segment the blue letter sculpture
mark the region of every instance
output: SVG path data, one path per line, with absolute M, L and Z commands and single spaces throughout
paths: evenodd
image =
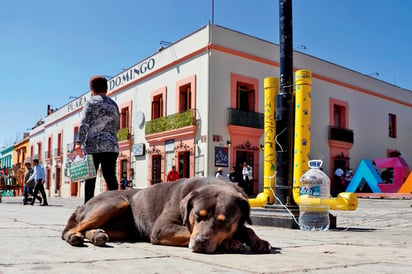
M 353 176 L 351 181 L 346 190 L 346 192 L 355 192 L 356 190 L 364 180 L 369 186 L 373 193 L 381 193 L 381 191 L 379 187 L 378 188 L 378 183 L 382 183 L 383 181 L 377 172 L 375 168 L 370 160 L 362 160 L 359 165 L 354 175 Z

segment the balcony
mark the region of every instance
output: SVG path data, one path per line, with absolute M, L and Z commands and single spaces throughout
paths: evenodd
M 262 129 L 264 128 L 264 115 L 263 113 L 253 112 L 244 111 L 236 109 L 230 108 L 228 109 L 229 113 L 229 119 L 228 123 L 229 125 L 233 125 L 247 127 Z
M 184 112 L 174 114 L 152 120 L 145 123 L 145 134 L 148 135 L 162 132 L 181 128 L 189 126 L 195 125 L 195 109 L 191 109 Z
M 118 130 L 117 137 L 119 142 L 122 141 L 129 140 L 130 135 L 129 134 L 129 128 L 127 127 L 123 128 L 122 128 Z
M 353 131 L 354 130 L 342 128 L 329 126 L 329 140 L 340 141 L 353 144 L 354 142 L 354 135 Z

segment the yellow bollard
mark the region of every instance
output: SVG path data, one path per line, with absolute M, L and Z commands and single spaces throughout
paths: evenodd
M 274 195 L 272 191 L 274 191 L 275 180 L 276 148 L 275 144 L 276 122 L 275 118 L 276 104 L 276 97 L 279 87 L 279 78 L 272 77 L 264 78 L 264 133 L 265 131 L 264 140 L 264 185 L 263 192 L 258 194 L 256 198 L 249 199 L 249 203 L 251 207 L 261 207 L 267 204 L 274 204 Z
M 295 106 L 295 124 L 294 157 L 293 184 L 293 197 L 296 204 L 299 204 L 300 178 L 308 169 L 308 164 L 310 153 L 310 140 L 311 136 L 310 132 L 311 110 L 311 90 L 312 78 L 310 70 L 297 70 L 295 80 L 296 85 Z M 356 210 L 358 203 L 358 199 L 355 193 L 344 192 L 338 194 L 338 197 L 329 199 L 329 206 L 330 210 Z M 321 203 L 320 199 L 314 198 L 308 198 L 312 201 L 310 203 L 314 205 L 318 205 Z
M 294 201 L 299 205 L 300 178 L 308 169 L 308 164 L 310 152 L 310 144 L 311 134 L 310 130 L 311 116 L 311 87 L 312 79 L 310 70 L 297 70 L 295 76 L 296 89 L 295 96 L 295 124 L 294 147 L 293 187 L 292 190 Z

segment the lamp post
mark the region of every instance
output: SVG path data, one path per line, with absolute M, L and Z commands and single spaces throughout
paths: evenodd
M 280 54 L 280 89 L 276 99 L 276 137 L 277 142 L 276 155 L 276 186 L 275 184 L 276 195 L 282 204 L 289 204 L 291 199 L 292 178 L 293 136 L 294 129 L 293 116 L 293 50 L 292 27 L 292 0 L 279 0 Z

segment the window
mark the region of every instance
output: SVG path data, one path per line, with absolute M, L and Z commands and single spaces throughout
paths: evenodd
M 396 115 L 394 114 L 389 114 L 388 116 L 389 120 L 388 127 L 389 133 L 389 137 L 393 138 L 397 138 L 397 122 Z
M 22 167 L 23 167 L 26 160 L 26 149 L 24 146 L 22 149 Z
M 42 144 L 43 143 L 39 142 L 37 144 L 38 149 L 37 147 L 37 153 L 38 153 L 37 157 L 40 162 L 42 159 Z M 31 160 L 35 159 L 33 154 L 32 153 L 32 158 Z
M 128 162 L 127 160 L 121 160 L 121 179 L 126 178 L 127 178 L 127 174 Z
M 255 110 L 255 92 L 253 88 L 253 85 L 248 84 L 239 82 L 237 82 L 236 89 L 236 108 L 239 110 L 250 112 L 254 112 Z
M 346 110 L 344 106 L 338 105 L 334 105 L 333 110 L 333 122 L 334 120 L 333 126 L 339 128 L 346 128 L 345 118 L 345 114 Z
M 57 151 L 56 156 L 61 156 L 62 154 L 62 133 L 58 133 L 57 147 Z
M 73 145 L 71 153 L 72 152 L 73 152 L 75 147 L 78 136 L 79 128 L 77 125 L 75 128 L 74 126 L 73 137 Z
M 129 126 L 129 109 L 127 108 L 122 108 L 121 111 L 120 128 L 128 128 Z
M 163 95 L 161 94 L 153 97 L 152 106 L 152 120 L 162 117 L 163 117 Z
M 46 157 L 48 159 L 52 158 L 51 157 L 51 153 L 52 155 L 51 151 L 52 147 L 52 139 L 50 136 L 48 139 L 48 149 Z
M 176 113 L 184 112 L 188 110 L 194 109 L 196 105 L 195 99 L 196 97 L 196 76 L 192 75 L 176 82 Z
M 183 86 L 179 87 L 179 112 L 183 112 L 187 110 L 191 109 L 191 87 L 190 83 Z
M 157 119 L 165 116 L 166 114 L 166 99 L 167 101 L 166 92 L 166 86 L 165 86 L 151 92 L 151 120 Z
M 343 129 L 348 129 L 349 127 L 348 120 L 349 122 L 348 114 L 349 110 L 349 106 L 348 102 L 339 100 L 334 98 L 329 98 L 329 118 L 330 122 L 329 123 L 332 128 Z

